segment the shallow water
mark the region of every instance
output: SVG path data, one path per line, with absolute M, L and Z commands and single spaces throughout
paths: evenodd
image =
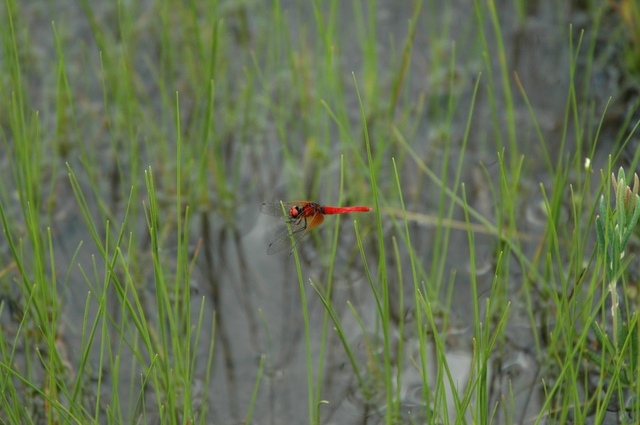
M 263 170 L 244 165 L 247 181 L 258 176 L 259 183 L 238 186 L 247 191 L 237 196 L 245 203 L 233 209 L 235 227 L 207 208 L 194 215 L 191 231 L 192 252 L 201 238 L 206 242 L 194 270 L 192 308 L 196 319 L 201 296 L 205 296 L 205 323 L 210 323 L 214 310 L 217 322 L 214 359 L 209 398 L 211 420 L 221 424 L 241 422 L 246 415 L 261 356 L 265 355 L 265 374 L 258 393 L 253 422 L 259 424 L 304 423 L 308 420 L 307 369 L 301 296 L 293 257 L 266 255 L 271 229 L 282 223 L 258 213 L 262 201 L 275 201 L 284 196 L 284 174 L 270 168 L 269 159 L 278 156 L 279 139 L 266 137 L 273 149 L 257 145 L 248 149 L 265 149 Z M 520 22 L 507 1 L 499 5 L 508 68 L 519 76 L 531 102 L 545 140 L 560 140 L 569 81 L 568 22 L 581 16 L 551 2 L 539 2 Z M 458 98 L 458 108 L 452 124 L 452 165 L 457 160 L 476 78 L 488 79 L 477 34 L 477 18 L 467 2 L 455 2 L 450 6 L 424 4 L 418 24 L 407 85 L 416 102 L 422 94 L 445 109 L 449 94 L 446 63 L 442 75 L 431 75 L 435 47 L 456 53 L 456 79 L 451 86 Z M 333 277 L 333 299 L 357 358 L 365 365 L 369 355 L 361 328 L 345 304 L 351 301 L 370 335 L 376 331 L 375 301 L 363 270 L 352 227 L 353 218 L 362 225 L 365 248 L 371 259 L 377 258 L 373 213 L 342 218 L 337 259 Z M 540 409 L 539 382 L 530 325 L 524 307 L 514 303 L 508 327 L 509 342 L 492 369 L 495 403 L 512 379 L 519 420 L 534 417 Z M 375 424 L 384 422 L 384 400 L 370 404 L 363 399 L 343 348 L 330 323 L 325 357 L 322 398 L 329 403 L 319 406 L 321 424 Z M 468 237 L 464 230 L 452 230 L 442 276 L 456 272 L 447 354 L 454 381 L 462 385 L 468 377 L 474 323 L 470 323 L 474 304 L 484 302 L 471 297 Z M 506 125 L 498 135 L 494 130 L 487 86 L 482 84 L 476 100 L 471 137 L 466 151 L 461 181 L 465 181 L 469 204 L 491 220 L 494 215 L 487 178 L 499 182 L 495 138 L 506 136 Z M 38 54 L 35 64 L 46 64 L 56 53 L 45 23 L 55 19 L 60 25 L 70 61 L 88 54 L 95 65 L 95 44 L 85 16 L 74 2 L 60 2 L 60 9 L 41 5 L 26 6 L 26 22 Z M 530 236 L 522 251 L 533 256 L 537 247 L 536 235 L 546 226 L 539 183 L 550 186 L 527 107 L 513 86 L 519 148 L 526 155 L 525 167 L 535 177 L 522 183 L 522 215 L 518 230 Z M 60 254 L 56 261 L 59 270 L 67 270 L 72 262 L 90 267 L 95 250 L 67 185 L 67 191 L 57 195 L 63 200 L 53 219 L 54 246 Z M 416 357 L 417 336 L 412 331 L 413 287 L 404 286 L 405 311 L 398 311 L 399 288 L 391 282 L 391 302 L 394 315 L 406 317 L 406 335 L 399 335 L 395 325 L 391 331 L 395 341 L 402 337 L 406 347 L 403 375 L 403 414 L 421 423 L 425 408 L 420 381 L 409 359 Z M 392 51 L 400 50 L 413 9 L 409 2 L 378 1 L 376 16 L 382 90 L 388 90 Z M 410 144 L 438 174 L 443 160 L 440 149 L 443 113 L 430 110 Z M 363 60 L 351 5 L 344 4 L 336 30 L 342 43 L 344 76 L 363 73 Z M 311 234 L 297 247 L 301 256 L 303 281 L 323 284 L 328 280 L 327 250 L 319 253 L 317 241 L 326 242 L 328 238 Z M 408 211 L 435 214 L 436 202 L 432 183 L 413 181 L 416 170 L 411 163 L 401 171 Z M 493 283 L 496 243 L 495 237 L 478 233 L 475 240 L 479 294 L 486 294 Z M 66 323 L 82 321 L 87 289 L 78 269 L 74 268 L 64 292 Z M 311 355 L 314 366 L 318 363 L 324 307 L 310 285 L 305 285 L 305 301 L 309 311 Z M 288 16 L 292 40 L 316 25 L 310 2 L 281 2 Z M 433 247 L 434 225 L 411 223 L 411 238 L 418 258 L 428 265 L 437 247 Z M 28 79 L 33 104 L 43 103 L 43 121 L 48 121 L 46 88 L 54 85 L 55 75 L 44 72 L 45 80 Z M 151 258 L 139 257 L 140 287 L 148 291 L 147 307 L 153 316 Z M 197 393 L 203 391 L 208 330 L 204 330 L 196 369 L 201 379 L 191 384 Z M 121 212 L 123 200 L 115 194 L 128 192 L 123 183 L 105 178 L 99 187 L 106 193 L 114 190 L 113 209 Z M 99 108 L 100 86 L 85 85 L 85 109 Z M 73 347 L 79 341 L 80 328 L 70 325 L 64 339 L 73 359 Z M 524 280 L 514 260 L 512 281 L 503 283 L 511 294 Z M 97 123 L 82 126 L 81 134 L 105 138 L 104 129 Z M 567 153 L 572 145 L 548 144 L 552 159 Z M 101 23 L 117 19 L 109 7 L 95 11 Z M 138 5 L 144 19 L 153 19 L 153 1 Z M 113 171 L 113 152 L 97 150 L 106 157 L 104 176 Z M 357 120 L 357 102 L 352 90 L 345 94 Z M 333 216 L 315 232 L 321 235 L 333 228 Z M 263 17 L 248 15 L 248 26 L 258 28 Z M 387 249 L 396 230 L 386 222 Z M 604 154 L 597 152 L 593 167 L 597 169 L 605 162 Z M 72 78 L 82 79 L 83 70 L 70 66 Z M 89 245 L 73 258 L 75 248 L 81 240 Z M 410 265 L 407 260 L 401 265 L 404 276 L 411 276 Z M 230 67 L 239 69 L 248 65 L 229 58 Z M 490 53 L 492 70 L 498 72 L 495 52 Z M 447 39 L 433 40 L 448 25 Z M 121 377 L 127 377 L 128 362 L 123 359 Z M 339 165 L 333 158 L 327 168 L 338 171 Z M 505 108 L 502 97 L 498 96 L 497 112 Z M 430 363 L 430 374 L 436 374 L 437 363 Z M 394 213 L 385 208 L 383 221 Z M 52 178 L 66 179 L 64 170 Z M 461 209 L 453 217 L 464 221 Z M 401 154 L 391 147 L 389 157 Z M 101 211 L 93 204 L 93 213 L 98 217 Z M 162 253 L 171 261 L 172 251 Z M 503 93 L 497 82 L 495 92 Z M 498 112 L 498 122 L 506 121 Z M 140 220 L 142 234 L 146 224 Z
M 242 237 L 243 254 L 250 259 L 251 273 L 257 278 L 249 285 L 238 288 L 238 278 L 220 280 L 220 292 L 227 294 L 220 304 L 221 331 L 230 335 L 247 335 L 253 344 L 232 337 L 226 342 L 235 361 L 231 366 L 217 357 L 217 377 L 233 375 L 237 382 L 227 383 L 215 398 L 217 406 L 246 405 L 253 376 L 260 353 L 266 353 L 268 370 L 256 408 L 258 423 L 305 423 L 307 416 L 307 400 L 304 337 L 299 288 L 293 260 L 284 256 L 267 257 L 263 251 L 269 240 L 263 230 L 277 222 L 268 218 L 260 218 L 251 232 Z M 567 70 L 566 23 L 558 20 L 558 12 L 550 6 L 542 6 L 538 12 L 529 16 L 523 25 L 509 24 L 508 12 L 503 18 L 508 63 L 514 64 L 535 108 L 541 111 L 541 125 L 547 139 L 559 134 L 565 101 L 568 79 Z M 357 392 L 356 383 L 343 349 L 335 335 L 330 332 L 322 398 L 330 403 L 319 407 L 322 423 L 384 423 L 384 408 L 368 405 Z M 452 314 L 455 324 L 448 360 L 454 373 L 454 381 L 463 386 L 471 359 L 471 336 L 473 328 L 469 316 L 474 299 L 470 298 L 467 238 L 465 231 L 453 231 L 446 270 L 457 269 L 455 296 Z M 370 333 L 375 329 L 375 302 L 357 259 L 342 269 L 340 260 L 335 275 L 334 299 L 346 330 L 364 363 L 367 355 L 361 330 L 346 306 L 347 299 L 355 306 Z M 515 409 L 524 419 L 539 411 L 536 392 L 528 391 L 539 378 L 535 373 L 530 325 L 525 316 L 517 320 L 517 311 L 508 331 L 520 343 L 501 358 L 506 371 L 498 374 L 497 389 L 506 390 L 505 373 L 515 380 L 514 391 L 522 409 Z M 462 178 L 468 185 L 472 205 L 491 217 L 487 190 L 478 163 L 485 163 L 490 173 L 498 172 L 490 141 L 491 131 L 483 124 L 491 119 L 485 93 L 481 89 L 472 130 L 484 136 L 471 139 L 465 162 L 469 164 Z M 452 26 L 451 39 L 443 42 L 446 46 L 455 39 L 458 53 L 468 64 L 461 66 L 455 89 L 461 90 L 460 105 L 468 104 L 481 59 L 471 26 L 475 26 L 475 15 L 461 3 L 449 11 L 451 21 L 465 24 Z M 395 7 L 396 3 L 380 2 L 378 16 L 381 63 L 385 66 L 393 65 L 383 59 L 389 48 L 386 39 L 403 40 L 411 10 L 408 3 Z M 410 331 L 404 338 L 408 352 L 403 373 L 404 414 L 420 422 L 425 408 L 420 381 L 409 359 L 417 354 L 410 351 L 417 341 Z M 418 26 L 410 80 L 406 83 L 418 93 L 436 89 L 427 65 L 430 55 L 429 28 Z M 481 290 L 487 291 L 492 281 L 494 237 L 478 235 L 476 242 L 480 269 L 486 272 L 478 277 Z M 311 352 L 315 363 L 318 355 L 323 308 L 315 293 L 307 285 L 306 296 L 310 316 Z M 299 248 L 303 254 L 303 279 L 322 282 L 327 279 L 325 265 L 315 257 L 313 245 L 306 240 Z M 411 230 L 413 243 L 419 258 L 429 258 L 432 252 L 433 227 L 414 224 Z M 535 163 L 534 133 L 526 128 L 527 112 L 523 105 L 516 109 L 523 126 L 522 149 L 534 163 L 531 167 L 543 171 Z M 429 196 L 429 188 L 426 184 L 418 194 L 411 195 L 407 209 L 413 211 L 429 211 L 436 201 Z M 353 254 L 353 241 L 349 218 L 343 220 L 339 257 Z M 310 9 L 292 7 L 290 15 L 293 29 L 311 25 L 312 13 Z M 357 46 L 346 42 L 345 69 L 358 71 L 362 65 Z M 348 23 L 352 17 L 347 6 L 340 20 L 339 31 L 343 40 L 355 40 Z M 535 183 L 523 190 L 530 190 L 528 210 L 535 210 L 542 199 Z M 223 423 L 239 419 L 237 408 L 221 409 L 216 411 Z M 523 220 L 523 229 L 534 234 L 542 229 L 543 223 Z M 451 127 L 463 129 L 466 110 L 462 107 L 458 123 Z M 412 288 L 406 288 L 407 310 L 411 310 Z M 255 312 L 261 309 L 267 329 L 261 325 Z M 422 12 L 424 21 L 428 21 L 424 15 L 438 12 L 425 7 Z M 398 290 L 392 287 L 392 304 L 397 302 Z M 415 141 L 418 150 L 431 140 Z M 427 135 L 431 126 L 427 117 L 424 125 Z M 405 274 L 410 275 L 409 264 L 403 264 Z M 523 278 L 514 275 L 513 287 Z M 439 159 L 426 159 L 436 167 Z M 532 253 L 536 245 L 534 239 L 528 251 Z M 365 222 L 370 218 L 358 216 L 358 221 Z M 430 364 L 431 374 L 435 373 L 436 365 Z M 406 191 L 413 191 L 410 182 Z

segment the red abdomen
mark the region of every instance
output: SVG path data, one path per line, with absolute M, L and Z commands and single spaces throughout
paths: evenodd
M 328 215 L 333 214 L 337 214 L 357 212 L 368 212 L 372 210 L 370 207 L 362 206 L 343 207 L 339 207 L 325 206 L 323 209 L 323 213 Z

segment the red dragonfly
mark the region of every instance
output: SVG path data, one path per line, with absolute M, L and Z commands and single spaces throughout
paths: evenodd
M 280 218 L 282 220 L 289 223 L 290 229 L 294 240 L 292 246 L 290 234 L 287 230 L 268 246 L 267 254 L 272 255 L 288 248 L 292 250 L 301 239 L 306 235 L 308 231 L 320 225 L 324 219 L 324 215 L 351 213 L 354 212 L 368 212 L 373 209 L 365 206 L 342 207 L 324 206 L 317 203 L 305 201 L 296 201 L 292 202 L 283 202 L 287 214 L 285 217 L 280 203 L 263 203 L 260 210 L 264 214 Z

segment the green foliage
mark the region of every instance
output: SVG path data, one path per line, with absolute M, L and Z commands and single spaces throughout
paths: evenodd
M 638 194 L 638 188 L 640 184 L 637 174 L 634 174 L 634 183 L 633 190 L 626 185 L 624 169 L 620 168 L 617 181 L 612 174 L 612 180 L 615 196 L 615 208 L 612 212 L 607 206 L 605 195 L 601 195 L 599 210 L 600 214 L 596 219 L 596 229 L 598 248 L 604 264 L 608 281 L 615 286 L 615 282 L 619 277 L 620 270 L 628 241 L 631 236 L 640 217 L 640 198 Z
M 222 312 L 220 287 L 198 295 L 192 286 L 201 271 L 207 280 L 230 279 L 237 298 L 256 290 L 248 269 L 266 269 L 263 259 L 239 242 L 256 224 L 257 204 L 282 194 L 335 204 L 362 203 L 376 208 L 344 227 L 340 218 L 307 236 L 312 262 L 296 250 L 282 269 L 295 266 L 299 332 L 304 387 L 294 389 L 306 422 L 319 424 L 341 407 L 328 376 L 340 375 L 365 413 L 387 423 L 556 423 L 600 421 L 614 405 L 624 406 L 632 424 L 640 418 L 639 320 L 629 271 L 640 208 L 638 176 L 631 187 L 622 168 L 612 180 L 615 197 L 591 179 L 596 147 L 609 150 L 615 161 L 637 135 L 624 133 L 598 147 L 608 111 L 599 116 L 588 89 L 597 38 L 568 38 L 567 88 L 551 135 L 526 79 L 514 74 L 505 16 L 514 11 L 518 35 L 535 7 L 522 0 L 502 8 L 492 0 L 476 0 L 461 13 L 454 2 L 414 1 L 406 8 L 407 22 L 396 33 L 385 34 L 385 12 L 376 1 L 328 2 L 188 1 L 98 3 L 81 0 L 69 16 L 59 13 L 54 3 L 5 0 L 0 8 L 0 220 L 3 231 L 0 261 L 0 423 L 218 423 L 213 386 L 214 355 L 230 363 L 229 346 L 215 343 Z M 236 420 L 270 422 L 261 416 L 274 396 L 271 324 L 260 311 L 263 327 L 250 336 L 270 340 L 263 352 L 247 353 L 241 368 L 251 368 L 237 385 L 243 394 Z M 638 8 L 633 1 L 614 3 L 637 46 Z M 536 364 L 526 392 L 518 388 L 514 350 Z M 365 304 L 339 297 L 337 284 L 366 299 Z M 523 223 L 533 203 L 540 218 L 533 231 Z M 351 7 L 348 25 L 340 14 Z M 598 376 L 595 390 L 586 377 Z M 354 270 L 360 280 L 342 275 Z
M 633 189 L 628 186 L 624 170 L 620 167 L 617 179 L 612 173 L 611 180 L 614 191 L 613 210 L 603 194 L 600 199 L 599 214 L 596 218 L 597 247 L 604 274 L 605 283 L 610 299 L 610 316 L 603 307 L 602 321 L 593 320 L 590 324 L 590 328 L 595 338 L 596 343 L 594 348 L 586 348 L 585 353 L 586 358 L 599 369 L 601 378 L 608 388 L 618 389 L 619 404 L 636 418 L 640 409 L 640 401 L 636 395 L 640 373 L 640 354 L 638 342 L 639 328 L 637 307 L 630 311 L 628 304 L 633 301 L 625 296 L 626 266 L 625 259 L 627 252 L 627 246 L 640 217 L 640 198 L 638 194 L 640 183 L 637 174 L 634 174 Z M 613 393 L 609 391 L 608 397 L 612 397 Z M 624 295 L 621 303 L 620 292 Z M 631 395 L 631 402 L 627 400 Z

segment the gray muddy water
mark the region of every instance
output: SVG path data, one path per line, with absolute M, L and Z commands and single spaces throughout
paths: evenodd
M 259 214 L 260 203 L 308 197 L 287 192 L 277 129 L 265 124 L 266 133 L 240 140 L 250 159 L 239 164 L 239 191 L 231 220 L 206 205 L 195 207 L 190 230 L 191 253 L 198 252 L 192 283 L 193 318 L 197 318 L 202 295 L 205 299 L 204 323 L 208 326 L 216 313 L 215 353 L 208 397 L 211 423 L 230 424 L 244 421 L 262 355 L 266 365 L 256 401 L 253 424 L 305 423 L 308 419 L 306 347 L 300 289 L 293 257 L 267 255 L 265 249 L 282 222 Z M 426 101 L 426 111 L 409 143 L 431 169 L 439 173 L 444 159 L 441 148 L 444 132 L 451 132 L 451 165 L 459 158 L 475 83 L 481 79 L 460 181 L 465 182 L 469 204 L 494 223 L 495 219 L 489 183 L 499 180 L 495 140 L 507 136 L 506 118 L 501 113 L 506 107 L 502 86 L 488 87 L 489 71 L 500 72 L 494 32 L 487 11 L 481 21 L 491 50 L 484 57 L 476 12 L 471 2 L 425 2 L 418 18 L 406 86 L 407 103 Z M 497 1 L 509 75 L 517 75 L 527 93 L 552 159 L 572 151 L 572 142 L 561 145 L 571 66 L 570 33 L 576 42 L 582 28 L 589 34 L 590 16 L 579 8 L 550 1 L 533 2 L 520 19 L 509 1 Z M 24 79 L 32 102 L 42 113 L 43 126 L 53 125 L 51 93 L 55 85 L 55 45 L 51 35 L 51 21 L 57 22 L 72 82 L 84 93 L 78 113 L 91 155 L 104 156 L 104 170 L 95 170 L 103 196 L 112 199 L 115 212 L 124 209 L 121 194 L 130 190 L 112 174 L 117 167 L 129 168 L 128 159 L 116 160 L 102 122 L 82 118 L 100 115 L 102 94 L 99 80 L 85 76 L 86 69 L 73 62 L 97 64 L 100 58 L 88 16 L 76 2 L 58 1 L 23 4 L 20 25 L 29 32 L 34 60 Z M 371 336 L 377 331 L 375 303 L 356 246 L 352 220 L 358 219 L 369 258 L 378 258 L 373 212 L 341 219 L 337 258 L 333 272 L 333 300 L 357 359 L 365 365 L 369 360 L 362 328 L 348 308 L 347 300 L 353 305 Z M 492 369 L 493 405 L 510 386 L 515 398 L 518 423 L 540 412 L 540 375 L 533 345 L 531 322 L 515 294 L 507 332 L 509 339 L 498 355 Z M 67 332 L 63 338 L 72 359 L 80 336 L 80 326 L 88 287 L 75 264 L 90 266 L 95 249 L 88 246 L 73 257 L 79 241 L 91 241 L 68 184 L 59 184 L 52 229 L 58 270 L 73 268 L 64 295 Z M 449 323 L 447 357 L 455 383 L 465 385 L 472 357 L 472 305 L 484 302 L 471 296 L 468 238 L 465 229 L 452 229 L 441 276 L 455 276 Z M 328 332 L 321 398 L 329 402 L 318 407 L 322 424 L 372 424 L 384 422 L 384 400 L 363 400 L 343 347 L 335 332 Z M 545 214 L 539 184 L 551 187 L 530 113 L 521 97 L 514 98 L 519 147 L 528 176 L 521 184 L 519 232 L 530 236 L 521 249 L 533 257 L 538 247 L 536 236 L 545 228 Z M 422 424 L 426 408 L 420 378 L 410 360 L 417 357 L 417 337 L 411 329 L 414 316 L 413 288 L 406 284 L 405 288 L 391 287 L 392 315 L 405 318 L 405 331 L 401 336 L 395 323 L 391 333 L 396 343 L 401 338 L 405 343 L 402 397 L 404 420 Z M 225 61 L 239 75 L 238 89 L 255 83 L 242 80 L 242 67 L 252 67 L 243 54 L 231 55 L 234 50 L 259 48 L 271 3 L 246 2 L 219 2 L 229 31 L 237 35 Z M 387 78 L 398 65 L 392 61 L 402 46 L 414 8 L 413 2 L 385 0 L 375 3 L 376 41 L 381 90 L 388 93 L 392 84 Z M 345 81 L 361 76 L 366 64 L 352 3 L 339 4 L 335 29 Z M 284 1 L 279 4 L 287 17 L 288 32 L 295 50 L 316 45 L 313 30 L 317 25 L 312 2 Z M 321 236 L 336 223 L 333 218 L 298 245 L 304 282 L 327 282 L 328 276 L 327 251 L 318 254 L 318 245 L 329 240 Z M 415 181 L 416 166 L 409 160 L 400 173 L 409 212 L 436 215 L 438 202 L 432 182 Z M 497 240 L 493 235 L 477 233 L 475 243 L 479 292 L 486 295 L 494 278 Z M 309 312 L 311 358 L 317 363 L 325 311 L 317 294 L 307 285 L 305 301 Z M 429 265 L 434 254 L 434 225 L 415 220 L 410 228 L 415 255 Z M 609 94 L 621 92 L 606 65 L 594 69 L 594 116 L 601 114 Z M 155 1 L 144 1 L 135 6 L 121 1 L 120 7 L 133 9 L 134 29 L 145 30 L 156 17 Z M 196 359 L 196 382 L 191 383 L 195 395 L 203 394 L 210 329 L 205 329 Z M 146 309 L 154 315 L 152 264 L 149 257 L 137 256 L 141 286 L 147 289 Z M 138 46 L 149 49 L 149 56 L 136 56 L 142 87 L 156 64 L 150 64 L 161 41 L 151 38 Z M 113 5 L 102 4 L 93 8 L 95 22 L 117 34 L 118 12 Z M 382 211 L 387 248 L 398 231 L 388 219 L 395 214 L 392 201 Z M 354 123 L 359 123 L 359 109 L 352 83 L 347 83 L 346 101 L 352 109 Z M 390 158 L 404 155 L 401 148 L 391 143 L 382 175 L 392 179 Z M 454 80 L 450 80 L 449 63 L 443 63 L 441 74 L 434 73 L 433 60 L 452 57 L 455 51 Z M 505 285 L 515 292 L 525 280 L 514 259 L 512 280 Z M 339 173 L 339 144 L 321 167 Z M 122 358 L 120 375 L 123 391 L 129 391 L 128 360 Z M 450 95 L 456 98 L 456 110 L 448 127 L 443 123 Z M 148 114 L 158 110 L 163 93 L 151 94 Z M 593 169 L 604 166 L 606 150 L 597 150 Z M 407 256 L 401 265 L 404 275 L 412 273 Z M 398 311 L 399 292 L 404 290 L 404 311 Z M 78 166 L 77 152 L 71 147 L 70 162 Z M 586 75 L 579 58 L 576 79 Z M 66 169 L 51 177 L 64 182 Z M 453 214 L 456 220 L 465 221 L 461 208 Z M 89 202 L 97 218 L 102 213 L 98 206 Z M 140 218 L 140 236 L 145 234 L 146 223 Z M 188 109 L 190 100 L 187 93 L 181 103 Z M 429 364 L 431 375 L 438 370 L 435 362 Z M 495 95 L 496 107 L 491 108 L 491 89 Z M 172 250 L 162 252 L 171 263 Z M 139 206 L 145 197 L 138 191 Z M 611 123 L 618 123 L 613 109 Z M 319 10 L 328 13 L 324 3 Z M 97 362 L 97 351 L 90 361 Z

